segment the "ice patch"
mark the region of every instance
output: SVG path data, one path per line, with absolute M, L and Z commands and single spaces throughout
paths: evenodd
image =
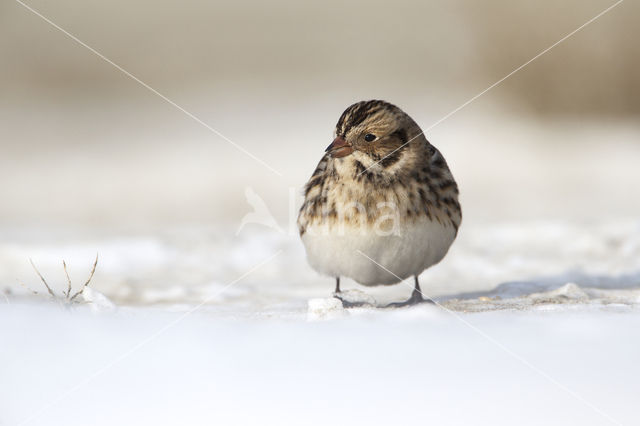
M 329 298 L 316 298 L 308 300 L 308 305 L 307 320 L 312 321 L 345 317 L 348 313 L 339 299 L 333 297 Z
M 584 287 L 574 283 L 567 283 L 562 286 L 545 291 L 529 293 L 517 292 L 518 296 L 513 296 L 514 291 L 509 289 L 496 289 L 494 294 L 472 298 L 461 299 L 455 298 L 441 302 L 444 307 L 455 311 L 474 312 L 508 309 L 517 310 L 534 309 L 540 311 L 546 311 L 562 309 L 573 309 L 573 307 L 595 308 L 599 309 L 605 307 L 609 308 L 614 305 L 625 306 L 630 309 L 637 306 L 640 300 L 640 289 L 636 288 L 622 289 L 604 289 Z M 521 283 L 514 283 L 519 288 Z
M 354 306 L 366 306 L 375 307 L 377 304 L 376 299 L 372 296 L 360 290 L 356 289 L 351 289 L 349 290 L 345 290 L 340 292 L 339 297 L 344 303 L 348 307 L 349 305 Z
M 88 304 L 94 312 L 98 312 L 111 311 L 116 309 L 116 305 L 112 302 L 104 295 L 96 290 L 89 287 L 85 287 L 81 295 L 82 300 Z
M 564 303 L 568 301 L 574 302 L 585 302 L 589 300 L 589 295 L 576 284 L 574 283 L 567 283 L 557 289 L 543 293 L 534 293 L 528 297 L 537 303 Z

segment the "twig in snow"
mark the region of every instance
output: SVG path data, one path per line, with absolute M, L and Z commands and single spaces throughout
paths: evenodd
M 66 264 L 66 263 L 64 260 L 62 261 L 64 270 L 67 280 L 68 283 L 67 290 L 64 294 L 67 299 L 68 299 L 71 291 L 71 285 L 72 287 L 70 276 L 69 276 Z
M 94 263 L 89 277 L 82 287 L 70 298 L 67 295 L 67 297 L 69 301 L 73 301 L 77 296 L 81 294 L 91 281 L 94 275 L 97 266 L 98 260 L 98 252 L 96 255 L 95 261 Z
M 54 298 L 56 297 L 55 293 L 52 290 L 44 278 L 35 265 L 31 258 L 29 258 L 29 260 L 33 268 L 47 289 L 50 295 Z
M 31 258 L 29 260 L 34 270 L 45 286 L 50 296 L 59 301 L 61 300 L 70 303 L 74 301 L 78 296 L 82 294 L 85 289 L 90 283 L 96 271 L 98 260 L 98 252 L 97 254 L 88 278 L 78 291 L 71 295 L 72 289 L 72 283 L 65 260 L 62 261 L 63 267 L 67 281 L 67 287 L 66 291 L 63 291 L 61 296 L 56 295 L 43 276 L 37 268 Z M 26 289 L 34 294 L 39 294 L 38 292 L 29 288 L 21 282 L 17 282 Z

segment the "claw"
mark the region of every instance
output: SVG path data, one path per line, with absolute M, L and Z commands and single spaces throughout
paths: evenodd
M 402 307 L 411 306 L 423 303 L 436 304 L 433 300 L 429 298 L 423 298 L 421 293 L 418 291 L 414 291 L 409 299 L 403 302 L 396 302 L 385 305 L 383 308 L 397 308 Z

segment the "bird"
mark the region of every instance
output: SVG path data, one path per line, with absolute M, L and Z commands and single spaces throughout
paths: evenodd
M 297 218 L 298 229 L 310 266 L 321 274 L 335 279 L 334 297 L 346 302 L 341 296 L 340 279 L 345 276 L 364 286 L 393 285 L 413 277 L 413 291 L 406 301 L 392 303 L 386 306 L 398 307 L 433 301 L 422 294 L 418 277 L 425 270 L 443 260 L 457 235 L 462 219 L 458 186 L 441 152 L 429 142 L 418 124 L 400 108 L 384 100 L 369 100 L 355 103 L 344 111 L 336 124 L 333 141 L 326 149 L 314 172 L 304 187 L 304 199 Z

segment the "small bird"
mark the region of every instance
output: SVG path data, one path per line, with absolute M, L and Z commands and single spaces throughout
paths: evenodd
M 397 106 L 381 100 L 357 102 L 346 109 L 337 122 L 333 141 L 328 147 L 304 189 L 304 200 L 299 213 L 297 224 L 309 263 L 315 270 L 336 280 L 335 296 L 340 298 L 340 277 L 348 277 L 364 286 L 391 285 L 414 276 L 414 289 L 410 299 L 389 306 L 404 306 L 432 300 L 423 298 L 418 279 L 421 272 L 442 260 L 456 237 L 462 219 L 458 188 L 443 156 L 426 138 L 417 123 Z

